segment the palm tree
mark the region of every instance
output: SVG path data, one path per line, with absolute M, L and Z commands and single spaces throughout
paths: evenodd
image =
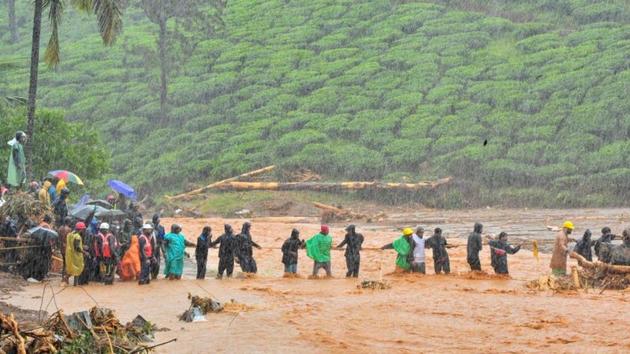
M 44 10 L 48 10 L 48 15 L 51 25 L 51 32 L 44 58 L 49 67 L 55 68 L 60 60 L 60 49 L 58 33 L 58 27 L 61 22 L 63 11 L 67 0 L 34 0 L 34 16 L 32 36 L 32 44 L 27 116 L 27 134 L 29 138 L 25 147 L 27 158 L 27 170 L 30 178 L 32 167 L 31 147 L 33 141 L 38 75 L 39 53 L 42 14 Z M 105 45 L 111 45 L 122 28 L 122 15 L 119 4 L 119 0 L 70 0 L 71 5 L 83 12 L 93 12 L 97 19 L 100 34 Z

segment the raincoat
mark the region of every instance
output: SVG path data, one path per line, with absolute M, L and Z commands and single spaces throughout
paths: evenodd
M 181 276 L 183 272 L 184 258 L 186 243 L 185 237 L 181 234 L 169 233 L 164 236 L 164 238 L 166 245 L 165 250 L 166 254 L 164 275 L 170 275 Z
M 21 143 L 16 140 L 12 144 L 8 167 L 7 178 L 7 183 L 12 186 L 17 187 L 21 186 L 25 181 L 26 177 L 25 168 L 25 160 L 24 149 Z
M 391 244 L 394 249 L 398 254 L 396 261 L 396 265 L 401 268 L 405 270 L 410 270 L 411 266 L 408 260 L 409 253 L 411 252 L 411 247 L 408 240 L 408 237 L 402 236 L 397 239 Z
M 550 267 L 555 273 L 560 274 L 566 274 L 567 261 L 568 247 L 568 237 L 562 229 L 556 237 L 551 260 L 550 263 Z
M 67 276 L 73 276 L 78 277 L 83 272 L 84 268 L 84 258 L 82 250 L 83 248 L 83 244 L 81 236 L 75 232 L 67 234 L 65 255 L 66 265 L 66 270 Z M 74 244 L 78 242 L 78 246 Z
M 50 193 L 49 195 L 48 190 L 52 184 L 51 183 L 50 181 L 45 181 L 42 187 L 38 193 L 38 195 L 40 202 L 46 206 L 50 206 L 51 204 Z
M 330 254 L 330 250 L 332 246 L 332 237 L 330 236 L 319 233 L 306 241 L 307 256 L 313 260 L 318 263 L 323 263 L 330 262 L 331 259 Z
M 481 270 L 481 266 L 479 257 L 479 253 L 482 249 L 482 240 L 481 235 L 482 229 L 482 225 L 476 222 L 474 226 L 474 231 L 469 235 L 467 245 L 467 261 L 472 271 L 473 270 Z
M 56 186 L 56 194 L 59 195 L 60 195 L 62 190 L 66 187 L 66 183 L 63 179 L 59 179 L 59 180 Z
M 139 276 L 141 269 L 139 249 L 139 243 L 137 235 L 133 235 L 130 239 L 130 243 L 129 247 L 125 253 L 122 260 L 120 264 L 120 276 L 121 280 L 125 281 L 134 280 Z

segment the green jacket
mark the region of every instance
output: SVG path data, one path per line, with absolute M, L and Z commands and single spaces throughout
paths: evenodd
M 15 142 L 11 149 L 11 153 L 9 159 L 7 178 L 7 183 L 12 186 L 17 187 L 21 186 L 25 182 L 26 178 L 25 165 L 25 156 L 23 146 L 19 142 Z M 13 157 L 15 156 L 17 160 Z
M 319 263 L 328 262 L 331 260 L 330 253 L 332 246 L 332 238 L 331 236 L 318 233 L 306 242 L 307 256 L 315 261 Z
M 402 236 L 395 240 L 392 244 L 393 248 L 395 249 L 398 254 L 396 261 L 396 265 L 401 268 L 405 270 L 410 270 L 411 266 L 408 260 L 408 256 L 411 251 L 411 246 L 406 236 Z

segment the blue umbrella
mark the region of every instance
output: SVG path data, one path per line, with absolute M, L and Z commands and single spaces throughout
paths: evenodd
M 134 200 L 138 197 L 137 196 L 133 188 L 126 184 L 121 181 L 112 179 L 107 182 L 108 186 L 112 188 L 115 191 L 121 194 L 130 199 Z

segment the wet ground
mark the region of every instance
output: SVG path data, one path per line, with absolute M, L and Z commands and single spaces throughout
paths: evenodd
M 548 273 L 549 254 L 542 254 L 538 262 L 527 249 L 509 257 L 512 278 L 470 275 L 465 262 L 464 240 L 457 237 L 468 233 L 474 222 L 481 219 L 490 235 L 506 230 L 520 239 L 552 239 L 555 233 L 546 229 L 547 225 L 556 226 L 569 217 L 576 225 L 578 235 L 587 227 L 597 230 L 607 224 L 618 234 L 626 225 L 628 210 L 577 210 L 545 211 L 484 209 L 472 211 L 428 211 L 390 216 L 398 220 L 376 225 L 359 225 L 358 229 L 365 235 L 365 248 L 375 248 L 392 241 L 399 233 L 396 227 L 419 224 L 443 227 L 450 243 L 460 246 L 449 249 L 453 275 L 433 275 L 432 259 L 427 253 L 427 276 L 394 274 L 394 251 L 364 250 L 359 280 L 344 278 L 345 264 L 342 251 L 333 251 L 333 279 L 309 280 L 304 277 L 310 273 L 312 263 L 301 251 L 298 271 L 303 277 L 295 279 L 282 278 L 281 254 L 279 248 L 295 226 L 302 231 L 302 237 L 308 237 L 319 230 L 316 218 L 262 218 L 253 220 L 252 238 L 263 246 L 263 250 L 254 250 L 260 272 L 256 277 L 216 280 L 217 250 L 211 250 L 208 263 L 209 277 L 204 280 L 195 280 L 194 260 L 187 259 L 184 280 L 178 281 L 158 280 L 143 288 L 134 283 L 115 283 L 112 287 L 94 283 L 84 287 L 62 287 L 57 279 L 50 280 L 42 302 L 43 284 L 29 284 L 20 292 L 7 296 L 2 300 L 21 308 L 37 310 L 41 307 L 50 313 L 61 307 L 67 313 L 98 305 L 115 309 L 123 323 L 139 314 L 170 331 L 158 332 L 156 342 L 177 338 L 177 342 L 159 348 L 160 353 L 261 352 L 456 352 L 588 352 L 619 353 L 630 352 L 630 292 L 590 290 L 570 293 L 536 292 L 525 288 L 526 282 Z M 252 306 L 252 310 L 236 314 L 227 313 L 207 315 L 207 322 L 181 323 L 176 317 L 189 307 L 188 294 L 214 297 L 222 301 L 234 300 Z M 217 237 L 227 221 L 238 230 L 244 220 L 204 219 L 177 219 L 192 242 L 204 225 L 211 225 Z M 360 290 L 356 287 L 361 279 L 382 279 L 393 286 L 387 290 Z M 342 224 L 331 227 L 334 243 L 340 242 L 343 237 Z M 482 251 L 482 268 L 490 272 L 488 248 Z M 163 220 L 166 226 L 176 220 Z

